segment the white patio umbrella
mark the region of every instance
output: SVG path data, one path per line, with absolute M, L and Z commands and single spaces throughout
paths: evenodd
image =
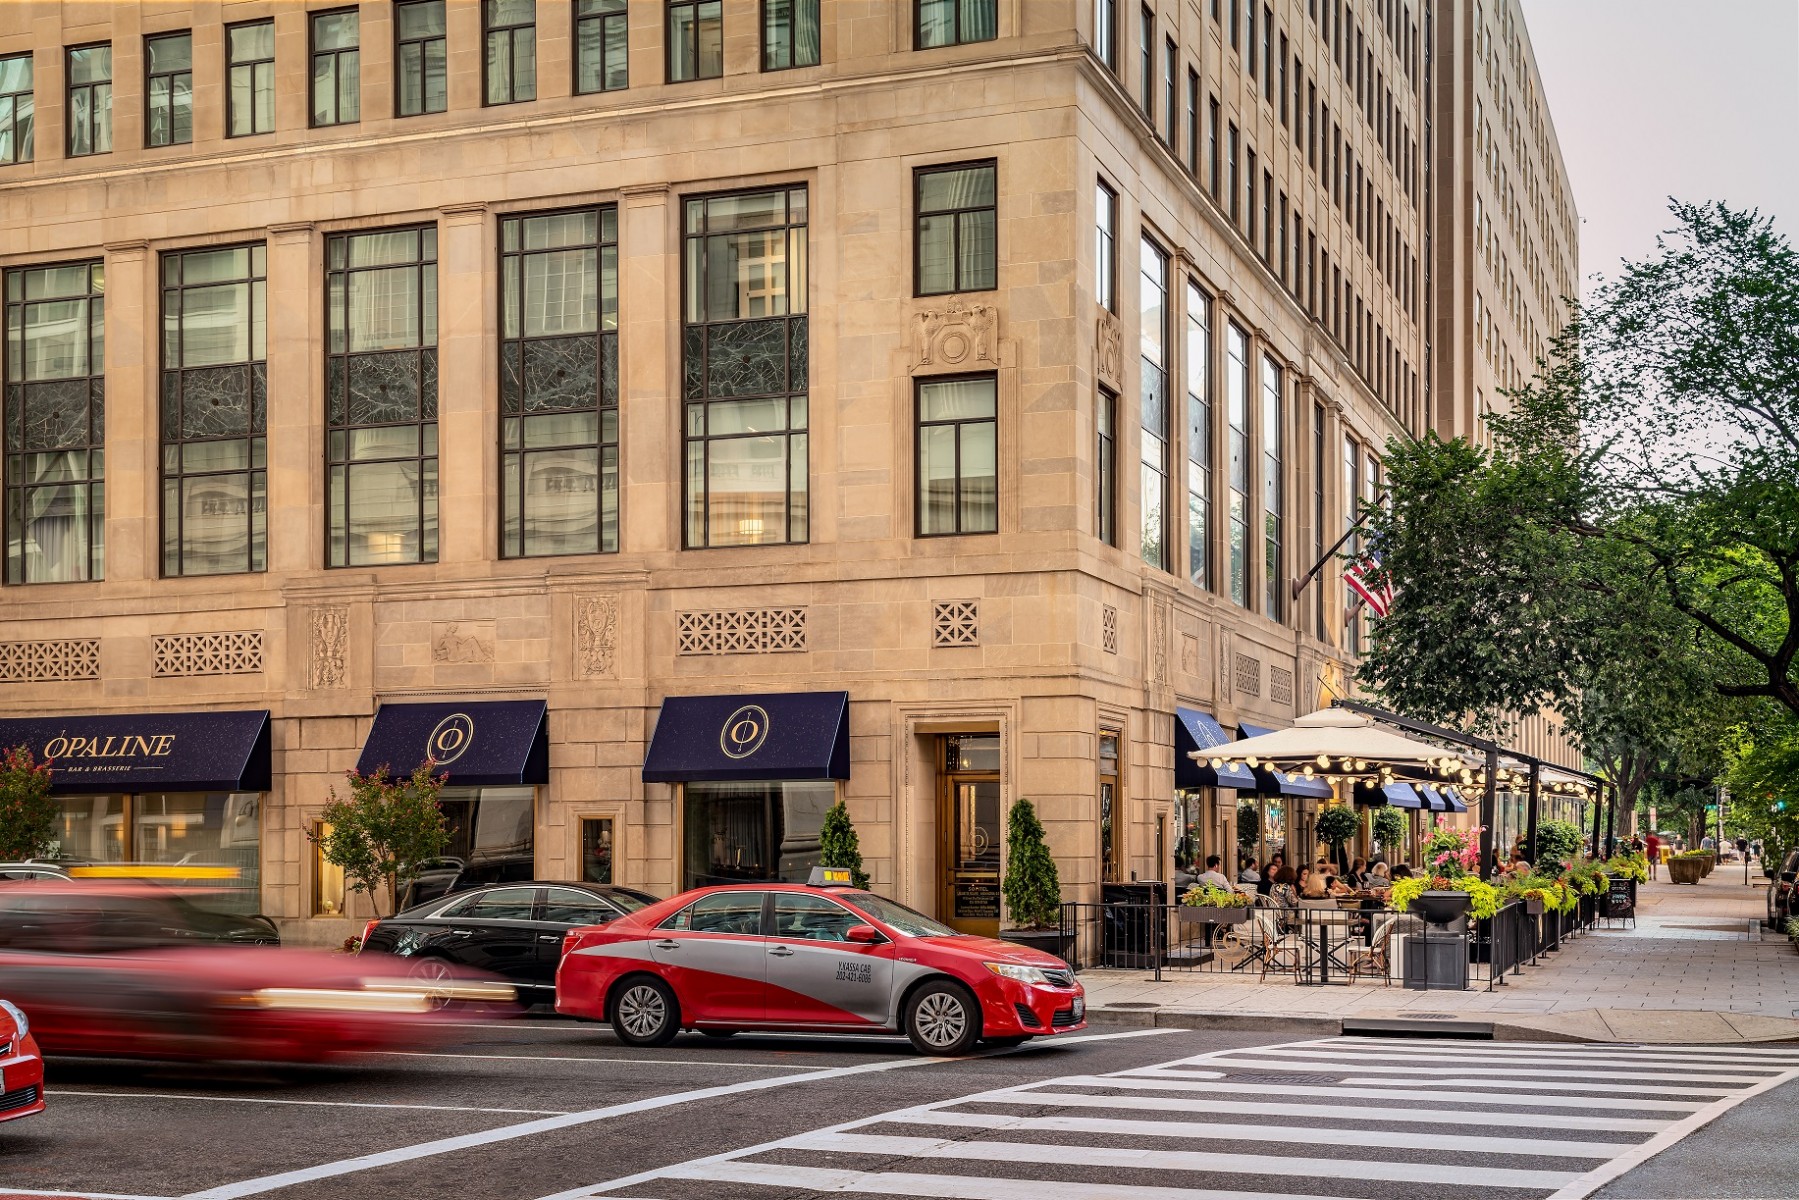
M 1325 708 L 1299 718 L 1292 727 L 1190 753 L 1195 761 L 1215 768 L 1227 763 L 1261 767 L 1292 775 L 1360 778 L 1372 783 L 1391 778 L 1394 764 L 1443 770 L 1453 763 L 1458 774 L 1461 762 L 1445 748 L 1400 735 L 1378 725 L 1372 718 L 1341 708 Z

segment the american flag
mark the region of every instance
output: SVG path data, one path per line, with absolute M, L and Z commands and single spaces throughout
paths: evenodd
M 1370 549 L 1350 564 L 1342 576 L 1349 588 L 1359 596 L 1373 614 L 1384 618 L 1393 606 L 1395 595 L 1390 577 L 1383 577 L 1377 584 L 1373 577 L 1381 574 L 1382 561 L 1378 552 Z

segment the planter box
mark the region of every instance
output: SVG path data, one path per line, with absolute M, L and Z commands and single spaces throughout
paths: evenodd
M 1545 902 L 1540 898 L 1526 896 L 1524 900 L 1528 916 L 1537 917 L 1542 916 L 1545 910 Z
M 1443 926 L 1467 914 L 1472 899 L 1467 892 L 1452 890 L 1428 890 L 1419 894 L 1411 906 L 1428 925 Z
M 1238 924 L 1248 920 L 1252 911 L 1250 906 L 1225 907 L 1181 906 L 1178 910 L 1180 920 L 1184 923 L 1207 924 Z
M 1686 858 L 1677 856 L 1669 859 L 1666 865 L 1670 882 L 1676 884 L 1697 884 L 1703 874 L 1703 862 L 1697 858 Z

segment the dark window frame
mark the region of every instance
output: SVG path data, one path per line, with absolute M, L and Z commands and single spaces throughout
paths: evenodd
M 1147 227 L 1140 231 L 1139 262 L 1139 322 L 1143 322 L 1141 295 L 1153 278 L 1148 264 L 1155 263 L 1154 282 L 1159 289 L 1160 328 L 1157 333 L 1159 361 L 1149 359 L 1142 335 L 1139 340 L 1139 495 L 1138 549 L 1141 560 L 1157 570 L 1172 573 L 1172 547 L 1168 538 L 1171 524 L 1169 510 L 1172 438 L 1170 392 L 1170 372 L 1173 288 L 1171 282 L 1173 255 Z M 1150 424 L 1145 386 L 1151 369 L 1160 376 L 1161 410 L 1159 428 Z M 1150 498 L 1144 472 L 1154 471 L 1157 478 L 1157 508 L 1152 529 L 1151 517 L 1142 502 Z M 1154 462 L 1150 458 L 1149 437 L 1153 436 L 1159 444 Z M 1147 537 L 1154 532 L 1156 557 L 1149 557 Z
M 491 24 L 492 6 L 497 0 L 480 0 L 482 32 L 482 107 L 498 107 L 537 100 L 537 17 L 536 0 L 529 0 L 532 6 L 529 21 L 517 21 L 505 24 Z M 489 48 L 497 34 L 505 34 L 506 58 L 511 70 L 510 87 L 505 99 L 495 99 L 493 95 L 494 80 L 491 74 L 491 59 Z M 521 82 L 516 70 L 520 32 L 527 33 L 531 44 L 532 75 L 528 81 Z M 521 94 L 521 88 L 528 88 L 528 94 Z
M 394 114 L 396 119 L 424 116 L 449 111 L 448 64 L 448 29 L 446 0 L 397 0 L 393 10 L 394 52 L 393 68 L 394 86 Z M 405 37 L 402 32 L 401 11 L 415 5 L 426 6 L 434 4 L 445 13 L 445 31 L 441 34 Z M 420 108 L 415 112 L 404 112 L 405 49 L 409 46 L 419 46 L 419 93 Z M 429 108 L 430 90 L 428 84 L 430 79 L 429 48 L 432 43 L 442 43 L 444 84 L 442 108 Z
M 664 11 L 665 83 L 687 83 L 722 78 L 724 73 L 723 64 L 724 15 L 722 0 L 667 0 Z M 701 48 L 702 9 L 716 9 L 720 41 L 719 68 L 717 74 L 702 74 L 704 57 Z M 678 75 L 676 61 L 681 50 L 674 35 L 676 12 L 688 9 L 694 32 L 691 63 L 692 74 Z
M 992 535 L 999 534 L 1000 482 L 1000 392 L 997 372 L 968 373 L 920 376 L 914 379 L 913 429 L 913 477 L 914 537 L 921 539 Z M 961 428 L 969 425 L 991 425 L 993 429 L 994 460 L 993 465 L 994 500 L 992 513 L 993 528 L 962 528 L 962 492 L 964 483 Z M 926 429 L 951 427 L 957 430 L 954 480 L 953 529 L 928 532 L 923 528 L 925 505 L 923 467 L 923 442 Z M 933 420 L 927 422 L 922 415 L 923 391 L 932 384 L 983 381 L 991 386 L 994 404 L 992 416 Z
M 63 59 L 65 92 L 64 118 L 65 122 L 65 156 L 69 158 L 91 157 L 112 152 L 112 92 L 114 77 L 111 59 L 112 44 L 109 40 L 65 46 Z M 105 82 L 74 83 L 73 57 L 77 53 L 104 48 L 109 52 L 107 76 Z M 78 152 L 75 148 L 74 97 L 80 91 L 87 91 L 87 133 L 89 149 Z M 107 135 L 107 149 L 95 149 L 97 133 L 103 124 L 98 118 L 93 96 L 94 88 L 106 87 L 107 115 L 104 125 Z
M 760 59 L 762 72 L 773 72 L 821 66 L 824 23 L 822 7 L 823 0 L 788 0 L 789 33 L 787 47 L 790 61 L 783 64 L 771 62 L 769 34 L 772 26 L 771 0 L 760 0 Z M 818 43 L 814 48 L 818 56 L 816 60 L 807 62 L 797 61 L 799 11 L 802 5 L 810 5 L 815 15 Z
M 575 95 L 596 95 L 608 92 L 629 90 L 629 17 L 627 0 L 599 0 L 617 7 L 583 13 L 578 6 L 583 0 L 576 0 L 577 7 L 573 7 L 571 68 L 573 73 L 571 93 Z M 600 88 L 586 89 L 581 88 L 581 55 L 584 26 L 598 26 L 600 59 L 598 75 L 602 81 Z M 607 49 L 615 32 L 615 27 L 624 44 L 625 84 L 615 87 L 606 84 Z
M 7 144 L 10 148 L 8 157 L 0 158 L 0 166 L 17 165 L 33 161 L 35 157 L 36 105 L 36 84 L 35 55 L 29 51 L 0 56 L 0 66 L 19 59 L 26 61 L 27 85 L 24 89 L 0 93 L 0 102 L 6 105 L 6 118 Z M 20 122 L 17 109 L 22 100 L 29 110 L 23 123 L 28 133 L 28 141 L 19 136 Z
M 1118 70 L 1118 0 L 1095 0 L 1095 28 L 1093 49 L 1096 57 L 1116 76 Z
M 1116 314 L 1118 307 L 1118 239 L 1119 193 L 1101 177 L 1096 180 L 1096 211 L 1099 194 L 1103 193 L 1109 205 L 1105 220 L 1097 210 L 1095 220 L 1096 254 L 1096 287 L 1103 289 L 1102 294 L 1096 295 L 1096 302 L 1107 311 Z M 1101 254 L 1098 247 L 1102 238 L 1110 253 Z
M 925 40 L 925 0 L 913 0 L 913 51 L 975 44 L 999 39 L 999 0 L 972 0 L 988 8 L 991 17 L 992 35 L 987 37 L 971 37 L 966 34 L 963 21 L 965 4 L 970 0 L 954 0 L 950 10 L 953 15 L 951 40 L 929 45 Z
M 1118 490 L 1117 451 L 1118 396 L 1112 389 L 1102 384 L 1097 391 L 1095 430 L 1096 452 L 1095 482 L 1096 486 L 1096 535 L 1104 544 L 1116 548 L 1118 544 L 1117 529 Z
M 192 118 L 193 104 L 192 79 L 192 29 L 182 30 L 170 30 L 143 36 L 143 60 L 145 76 L 144 105 L 144 145 L 146 149 L 166 148 L 170 146 L 191 144 L 193 140 Z M 188 66 L 185 70 L 153 71 L 150 49 L 152 43 L 184 36 L 188 41 Z M 169 140 L 154 142 L 152 133 L 153 123 L 151 118 L 153 85 L 159 79 L 169 79 Z M 175 139 L 174 134 L 174 95 L 175 81 L 184 75 L 188 78 L 188 91 L 189 129 L 186 139 Z
M 939 163 L 917 166 L 913 170 L 912 204 L 913 212 L 913 284 L 915 297 L 947 295 L 970 291 L 993 291 L 999 289 L 999 225 L 997 214 L 999 190 L 998 185 L 997 159 L 982 159 L 963 162 Z M 933 174 L 986 168 L 993 173 L 993 204 L 926 211 L 923 206 L 923 186 L 925 177 Z M 993 212 L 993 284 L 987 287 L 965 286 L 962 272 L 962 216 L 989 211 Z M 954 216 L 952 244 L 952 268 L 954 287 L 936 291 L 924 291 L 922 273 L 923 266 L 921 224 L 926 216 Z
M 275 84 L 275 69 L 277 49 L 273 16 L 227 24 L 224 28 L 223 50 L 225 62 L 224 92 L 225 108 L 224 136 L 229 140 L 244 137 L 265 136 L 274 132 L 276 127 Z M 234 32 L 266 25 L 270 31 L 270 57 L 250 59 L 243 62 L 234 61 L 231 40 Z M 251 71 L 250 129 L 240 133 L 232 133 L 233 121 L 238 109 L 232 97 L 233 71 L 247 67 Z M 255 87 L 258 69 L 264 66 L 268 68 L 270 79 L 270 120 L 268 129 L 256 128 Z
M 1192 274 L 1185 275 L 1184 354 L 1183 392 L 1186 412 L 1188 473 L 1186 478 L 1188 546 L 1187 577 L 1200 590 L 1212 590 L 1216 583 L 1212 559 L 1212 538 L 1215 509 L 1212 493 L 1216 464 L 1216 448 L 1213 433 L 1214 407 L 1214 299 Z M 1196 489 L 1193 472 L 1197 470 L 1200 477 Z
M 360 123 L 361 109 L 360 101 L 361 83 L 360 64 L 361 32 L 359 7 L 351 6 L 306 13 L 308 21 L 308 128 L 331 128 Z M 356 43 L 354 47 L 324 50 L 317 48 L 317 31 L 319 18 L 353 14 L 357 17 Z M 331 74 L 334 110 L 340 114 L 338 119 L 325 122 L 317 120 L 317 68 L 319 60 L 327 57 L 333 59 Z M 357 111 L 354 117 L 346 119 L 341 117 L 343 58 L 347 55 L 355 55 L 357 80 Z

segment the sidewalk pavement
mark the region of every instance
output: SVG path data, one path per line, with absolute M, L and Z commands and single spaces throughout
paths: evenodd
M 1639 886 L 1636 928 L 1590 930 L 1488 991 L 1414 991 L 1375 984 L 1299 986 L 1286 979 L 1260 983 L 1218 973 L 1165 970 L 1160 984 L 1146 971 L 1095 969 L 1082 972 L 1091 1021 L 1193 1027 L 1229 1026 L 1334 1035 L 1391 1021 L 1442 1022 L 1441 1033 L 1487 1033 L 1500 1040 L 1543 1040 L 1724 1043 L 1799 1040 L 1799 957 L 1787 937 L 1759 930 L 1766 904 L 1765 881 L 1756 865 L 1748 887 L 1740 864 L 1721 865 L 1697 886 L 1669 884 L 1664 878 Z

